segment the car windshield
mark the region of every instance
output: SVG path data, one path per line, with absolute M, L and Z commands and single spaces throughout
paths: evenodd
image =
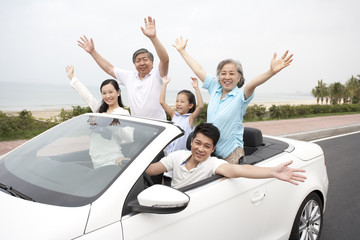
M 81 206 L 92 202 L 103 193 L 141 151 L 155 138 L 163 131 L 163 127 L 105 116 L 88 114 L 76 117 L 53 128 L 28 142 L 4 158 L 0 163 L 0 183 L 16 190 L 38 202 L 63 206 Z

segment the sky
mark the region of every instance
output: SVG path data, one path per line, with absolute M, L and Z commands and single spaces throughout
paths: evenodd
M 173 46 L 175 39 L 181 36 L 188 40 L 187 52 L 199 62 L 208 73 L 215 75 L 217 63 L 226 58 L 237 59 L 242 63 L 246 82 L 268 69 L 274 52 L 281 56 L 287 49 L 294 55 L 291 65 L 258 88 L 258 92 L 289 93 L 310 93 L 312 88 L 316 86 L 318 79 L 328 83 L 339 82 L 343 83 L 351 77 L 360 74 L 360 22 L 358 16 L 360 1 L 356 0 L 231 0 L 185 0 L 181 1 L 149 0 L 126 1 L 122 0 L 14 0 L 1 2 L 0 13 L 1 42 L 0 47 L 0 82 L 12 82 L 68 84 L 64 66 L 70 64 L 75 67 L 75 75 L 87 85 L 97 86 L 109 76 L 100 69 L 88 53 L 77 45 L 77 40 L 83 35 L 93 38 L 96 50 L 106 59 L 117 67 L 129 70 L 136 70 L 131 60 L 133 52 L 138 49 L 144 47 L 156 53 L 149 39 L 143 35 L 140 29 L 144 24 L 144 17 L 151 16 L 156 19 L 157 35 L 168 52 L 170 59 L 169 76 L 173 79 L 167 88 L 173 90 L 192 89 L 190 77 L 194 75 Z M 154 61 L 157 66 L 158 57 Z

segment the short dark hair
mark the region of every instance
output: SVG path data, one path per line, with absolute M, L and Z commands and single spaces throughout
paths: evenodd
M 193 138 L 195 138 L 198 133 L 201 133 L 213 140 L 213 146 L 215 147 L 220 137 L 220 133 L 217 127 L 210 123 L 200 123 L 195 129 L 193 134 Z
M 138 55 L 142 53 L 147 53 L 149 58 L 152 62 L 154 61 L 154 57 L 153 54 L 146 49 L 145 48 L 141 48 L 134 52 L 132 59 L 132 60 L 135 65 L 135 61 L 137 56 Z

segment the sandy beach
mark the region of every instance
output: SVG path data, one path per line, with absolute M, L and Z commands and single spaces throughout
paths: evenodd
M 288 101 L 270 102 L 258 102 L 254 101 L 249 104 L 249 106 L 255 105 L 262 105 L 266 107 L 267 109 L 273 105 L 310 105 L 317 104 L 315 97 L 314 99 L 308 100 L 294 100 Z
M 44 120 L 49 119 L 51 118 L 59 115 L 61 111 L 61 109 L 46 109 L 42 110 L 34 110 L 29 112 L 31 112 L 33 117 L 39 120 Z M 16 116 L 18 115 L 20 111 L 16 111 L 0 110 L 1 111 L 7 115 L 10 116 Z
M 267 108 L 271 107 L 273 105 L 307 105 L 316 104 L 316 100 L 315 98 L 312 100 L 293 100 L 289 101 L 273 102 L 251 102 L 249 106 L 255 105 L 262 105 L 266 107 Z M 59 115 L 61 111 L 61 109 L 46 109 L 42 110 L 30 110 L 34 118 L 41 120 L 45 120 Z M 8 115 L 13 116 L 17 115 L 21 111 L 17 111 L 1 110 L 0 108 L 0 112 L 1 111 Z

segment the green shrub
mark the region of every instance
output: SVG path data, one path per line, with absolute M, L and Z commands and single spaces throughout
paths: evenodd
M 195 121 L 195 126 L 202 122 L 206 122 L 207 120 L 207 114 L 208 104 L 206 103 L 204 103 L 204 107 L 203 107 L 202 111 Z
M 86 113 L 91 113 L 92 111 L 90 107 L 72 106 L 72 110 L 67 110 L 61 109 L 61 110 L 60 114 L 56 117 L 52 119 L 51 120 L 59 123 L 70 119 L 73 117 Z
M 289 118 L 300 117 L 308 115 L 327 114 L 337 113 L 356 112 L 360 112 L 360 104 L 338 104 L 334 105 L 300 105 L 296 106 L 284 105 L 277 106 L 273 104 L 269 109 L 270 119 L 284 119 Z
M 41 121 L 34 119 L 31 112 L 26 110 L 20 111 L 18 116 L 8 116 L 0 111 L 0 141 L 16 140 L 21 139 L 29 139 L 56 125 L 56 123 L 46 122 Z
M 246 113 L 244 117 L 244 121 L 254 121 L 263 120 L 267 113 L 266 111 L 266 107 L 263 105 L 259 105 L 255 104 L 253 105 L 248 107 L 246 111 Z
M 272 105 L 269 109 L 270 117 L 273 119 L 283 119 L 292 118 L 296 116 L 297 116 L 296 106 L 287 105 L 283 105 L 275 106 L 277 105 Z

